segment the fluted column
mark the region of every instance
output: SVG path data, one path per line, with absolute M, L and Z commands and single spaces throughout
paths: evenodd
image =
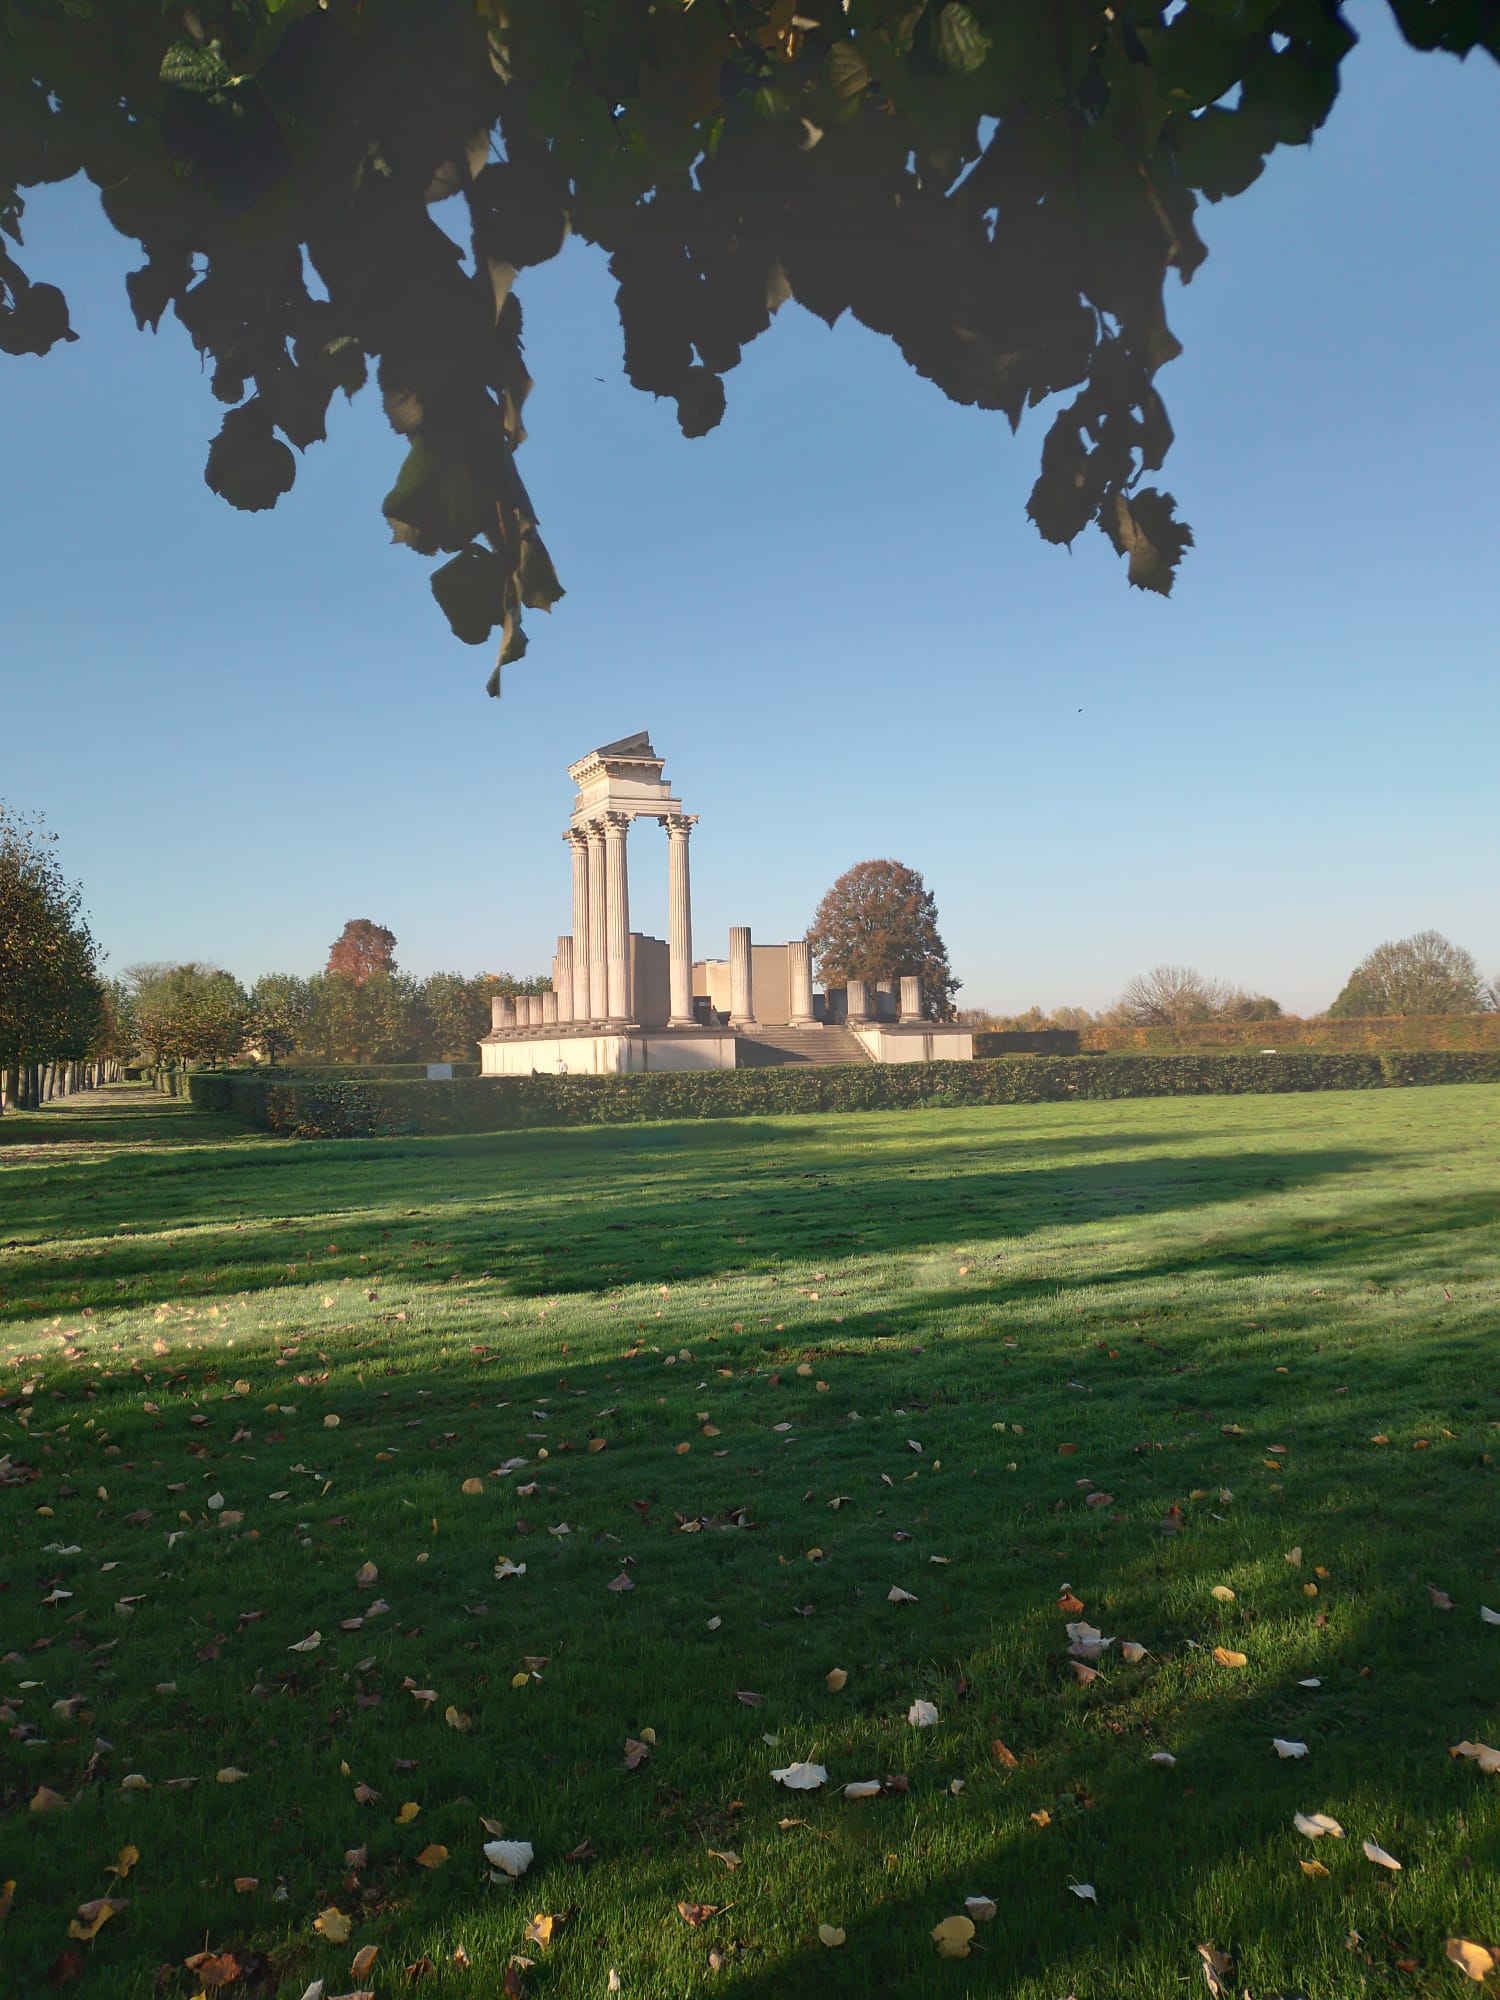
M 669 981 L 670 991 L 669 1026 L 693 1025 L 691 896 L 689 854 L 689 835 L 697 816 L 673 816 L 664 821 L 668 837 L 669 881 Z
M 730 1022 L 731 1026 L 754 1025 L 751 931 L 748 927 L 732 927 L 729 932 L 730 992 Z
M 582 1024 L 592 1019 L 590 999 L 590 907 L 589 852 L 587 835 L 580 830 L 570 830 L 565 837 L 570 848 L 572 868 L 573 951 L 571 1019 Z
M 609 1022 L 622 1024 L 630 1019 L 631 1006 L 629 949 L 630 935 L 628 868 L 626 841 L 630 819 L 627 813 L 611 812 L 605 816 L 607 924 L 607 985 Z
M 491 1032 L 497 1034 L 507 1031 L 514 1026 L 514 1006 L 510 997 L 500 993 L 494 993 L 491 1002 Z
M 555 989 L 541 995 L 542 1021 L 545 1025 L 557 1024 L 559 1016 L 559 995 Z
M 808 1025 L 814 1020 L 812 954 L 810 943 L 805 938 L 790 942 L 788 949 L 790 984 L 790 1012 L 792 1025 Z
M 555 987 L 557 999 L 557 1018 L 559 1022 L 571 1024 L 574 1017 L 574 944 L 571 936 L 559 936 L 557 943 Z
M 915 975 L 903 975 L 900 980 L 900 1017 L 903 1022 L 920 1020 L 922 1016 L 920 978 Z
M 846 982 L 846 1019 L 851 1022 L 868 1022 L 870 1018 L 870 1000 L 868 984 L 863 980 L 850 978 Z
M 602 822 L 593 821 L 587 827 L 588 860 L 590 1020 L 603 1021 L 608 1013 L 607 957 L 607 909 L 605 836 Z

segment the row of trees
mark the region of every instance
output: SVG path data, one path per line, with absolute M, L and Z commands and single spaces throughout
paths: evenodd
M 83 1081 L 83 1072 L 116 1060 L 121 1054 L 116 1013 L 98 972 L 97 951 L 82 909 L 81 891 L 64 876 L 56 854 L 56 838 L 39 818 L 19 814 L 0 801 L 0 1074 L 4 1104 L 24 1109 Z
M 1425 1015 L 1461 1015 L 1500 1010 L 1500 975 L 1486 983 L 1472 954 L 1430 928 L 1403 939 L 1381 943 L 1354 969 L 1327 1013 L 1331 1018 L 1383 1018 Z M 1163 963 L 1131 979 L 1113 1006 L 1097 1015 L 1083 1008 L 1063 1007 L 1047 1012 L 1035 1006 L 1024 1015 L 985 1018 L 1002 1028 L 1085 1028 L 1095 1025 L 1182 1027 L 1213 1021 L 1250 1022 L 1283 1018 L 1281 1003 L 1183 966 Z
M 422 981 L 401 972 L 395 960 L 395 935 L 366 919 L 351 920 L 331 949 L 326 970 L 310 978 L 288 973 L 265 974 L 247 989 L 228 971 L 202 962 L 129 966 L 115 993 L 138 1056 L 151 1067 L 228 1063 L 248 1054 L 272 1064 L 293 1056 L 311 1060 L 382 1062 L 473 1058 L 476 1042 L 489 1028 L 492 995 L 541 992 L 551 982 L 539 977 L 520 979 L 508 974 L 435 973 Z

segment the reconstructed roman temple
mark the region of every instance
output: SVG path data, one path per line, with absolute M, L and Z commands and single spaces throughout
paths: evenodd
M 923 1019 L 916 977 L 814 992 L 811 946 L 805 938 L 779 945 L 754 945 L 749 926 L 729 929 L 727 960 L 694 960 L 689 843 L 696 816 L 686 813 L 663 776 L 664 764 L 644 732 L 598 747 L 568 768 L 577 793 L 566 833 L 572 868 L 572 932 L 558 937 L 551 992 L 493 1000 L 491 1032 L 479 1043 L 485 1075 L 723 1068 L 792 1062 L 861 1062 L 972 1058 L 971 1031 Z M 666 833 L 669 935 L 666 943 L 631 931 L 627 840 L 634 821 L 655 821 Z

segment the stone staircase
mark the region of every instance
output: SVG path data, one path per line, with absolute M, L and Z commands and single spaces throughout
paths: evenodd
M 794 1063 L 835 1064 L 868 1064 L 873 1060 L 858 1039 L 846 1026 L 818 1025 L 810 1027 L 756 1025 L 751 1029 L 736 1030 L 736 1058 L 738 1067 L 755 1067 Z

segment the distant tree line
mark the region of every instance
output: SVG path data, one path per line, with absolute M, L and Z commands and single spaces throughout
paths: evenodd
M 1355 968 L 1326 1013 L 1329 1018 L 1393 1018 L 1428 1015 L 1461 1015 L 1500 1010 L 1500 975 L 1486 983 L 1472 954 L 1428 928 L 1402 940 L 1382 942 Z M 1003 1016 L 971 1012 L 963 1017 L 979 1026 L 1008 1030 L 1129 1026 L 1181 1028 L 1208 1022 L 1256 1022 L 1285 1018 L 1280 1002 L 1184 966 L 1163 963 L 1133 977 L 1111 1007 L 1099 1012 L 1068 1006 Z
M 133 1046 L 147 1067 L 222 1066 L 248 1057 L 274 1066 L 293 1058 L 323 1062 L 391 1062 L 474 1058 L 476 1043 L 489 1029 L 493 994 L 541 993 L 550 987 L 550 978 L 440 972 L 420 980 L 398 969 L 393 932 L 366 919 L 353 919 L 332 946 L 325 970 L 310 977 L 289 973 L 264 973 L 248 989 L 227 971 L 203 962 L 138 964 L 127 968 L 115 997 Z

